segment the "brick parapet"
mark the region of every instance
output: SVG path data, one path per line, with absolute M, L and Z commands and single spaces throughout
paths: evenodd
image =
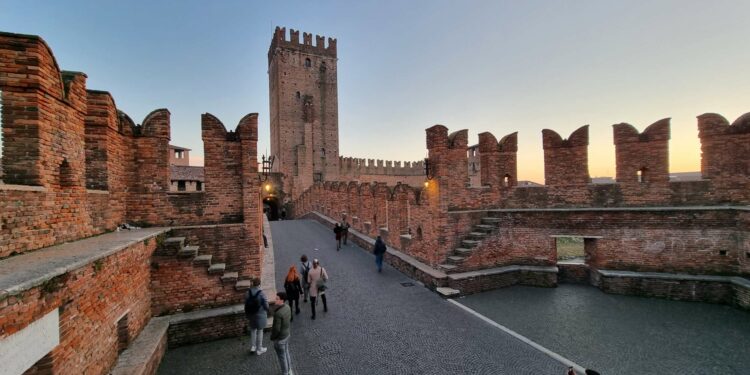
M 76 264 L 41 283 L 18 288 L 10 295 L 5 295 L 0 302 L 0 317 L 3 322 L 0 339 L 19 331 L 54 309 L 60 309 L 60 344 L 31 369 L 41 366 L 56 374 L 107 373 L 114 364 L 118 355 L 118 328 L 118 321 L 127 313 L 127 338 L 135 338 L 151 317 L 150 311 L 151 297 L 149 286 L 150 272 L 149 259 L 157 243 L 151 235 L 125 245 L 103 257 L 94 257 Z

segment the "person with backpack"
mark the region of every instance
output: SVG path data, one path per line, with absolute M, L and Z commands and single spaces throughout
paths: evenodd
M 308 280 L 308 274 L 312 266 L 312 265 L 305 254 L 300 257 L 301 264 L 299 272 L 301 275 L 302 287 L 303 299 L 303 303 L 307 303 L 310 287 Z
M 260 287 L 260 278 L 252 278 L 252 286 L 249 290 L 245 302 L 245 313 L 247 318 L 251 336 L 251 347 L 250 351 L 260 355 L 266 352 L 268 349 L 262 346 L 263 338 L 263 330 L 267 324 L 267 318 L 269 307 L 267 299 Z
M 316 301 L 318 296 L 320 296 L 322 300 L 324 308 L 324 312 L 328 311 L 325 291 L 327 288 L 325 284 L 329 278 L 324 268 L 321 267 L 318 259 L 313 259 L 313 268 L 308 273 L 307 279 L 310 286 L 310 297 L 312 313 L 311 319 L 316 319 Z
M 379 273 L 382 272 L 383 261 L 384 255 L 386 252 L 387 248 L 381 236 L 377 236 L 374 246 L 373 253 L 375 257 L 377 268 Z
M 284 287 L 286 294 L 285 300 L 289 301 L 289 305 L 293 310 L 296 306 L 295 315 L 300 314 L 299 301 L 299 297 L 302 292 L 301 280 L 296 268 L 293 264 L 289 269 L 288 273 L 285 279 Z M 290 319 L 293 320 L 293 315 Z

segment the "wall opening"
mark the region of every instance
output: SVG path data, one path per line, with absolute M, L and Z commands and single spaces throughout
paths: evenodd
M 202 191 L 203 189 L 203 183 L 201 181 L 197 181 L 196 184 L 196 191 Z
M 510 187 L 511 185 L 511 176 L 508 174 L 506 174 L 503 179 L 503 186 L 506 187 Z
M 579 236 L 561 236 L 555 238 L 556 242 L 557 258 L 558 262 L 575 263 L 585 263 L 585 251 L 584 238 Z
M 647 182 L 647 169 L 644 167 L 643 167 L 637 171 L 637 180 L 639 183 L 643 183 Z
M 72 169 L 67 159 L 63 159 L 60 165 L 59 170 L 59 183 L 60 187 L 71 187 L 75 185 L 75 181 Z
M 182 180 L 179 180 L 178 183 L 178 191 L 186 191 L 186 181 Z
M 271 196 L 263 198 L 263 210 L 267 216 L 269 221 L 274 221 L 279 220 L 280 216 L 280 203 L 277 197 L 269 197 Z
M 421 227 L 420 225 L 417 229 L 416 239 L 419 241 L 421 241 L 423 238 L 423 232 Z
M 117 327 L 116 325 L 117 330 L 118 342 L 118 353 L 122 353 L 125 349 L 126 350 L 130 342 L 130 336 L 128 326 L 128 319 L 129 313 L 124 314 L 117 322 Z
M 305 61 L 305 66 L 306 68 L 310 68 L 312 66 L 311 61 L 309 58 L 306 58 Z

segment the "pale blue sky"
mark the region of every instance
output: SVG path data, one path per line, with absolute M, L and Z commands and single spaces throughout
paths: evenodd
M 172 112 L 172 143 L 193 149 L 197 157 L 201 154 L 200 113 L 212 112 L 231 130 L 246 113 L 260 113 L 260 153 L 269 148 L 267 51 L 275 25 L 338 38 L 340 151 L 347 156 L 417 161 L 426 156 L 424 129 L 440 122 L 452 131 L 467 128 L 474 143 L 479 132 L 490 131 L 498 138 L 519 130 L 519 178 L 543 181 L 541 129 L 551 128 L 565 137 L 582 125 L 590 124 L 590 172 L 592 176 L 615 175 L 611 124 L 629 122 L 640 130 L 663 117 L 672 117 L 671 171 L 698 170 L 700 153 L 695 116 L 707 112 L 721 113 L 731 122 L 750 109 L 749 1 L 605 1 L 601 0 L 308 2 L 190 1 L 0 1 L 0 30 L 40 35 L 49 43 L 62 69 L 84 71 L 88 76 L 88 88 L 112 92 L 118 107 L 139 123 L 152 109 L 166 107 Z

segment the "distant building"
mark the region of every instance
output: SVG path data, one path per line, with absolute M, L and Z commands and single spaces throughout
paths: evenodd
M 169 161 L 170 165 L 189 166 L 189 152 L 192 150 L 187 148 L 171 145 L 169 145 Z
M 192 150 L 182 147 L 170 145 L 169 148 L 170 172 L 170 191 L 175 192 L 197 192 L 204 191 L 204 168 L 200 166 L 189 166 L 189 152 Z

